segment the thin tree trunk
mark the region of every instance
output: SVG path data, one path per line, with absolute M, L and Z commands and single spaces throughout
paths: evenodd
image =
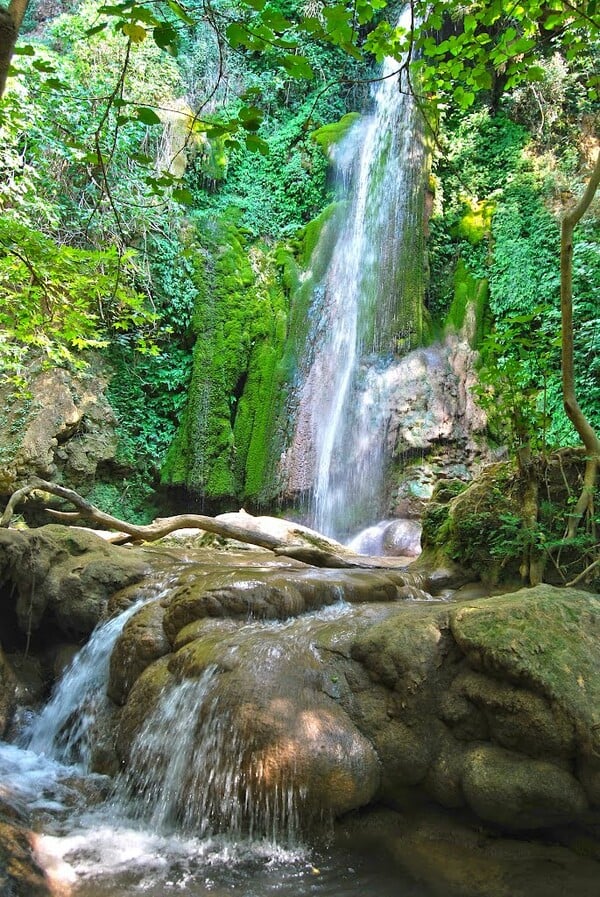
M 562 333 L 562 384 L 564 408 L 587 450 L 587 458 L 583 490 L 570 516 L 567 532 L 568 537 L 572 538 L 575 534 L 579 521 L 591 506 L 600 460 L 600 439 L 584 415 L 577 401 L 575 390 L 572 285 L 573 233 L 577 224 L 590 206 L 600 183 L 600 153 L 587 186 L 579 201 L 563 216 L 561 230 L 561 311 Z
M 14 50 L 19 33 L 29 0 L 10 0 L 8 7 L 0 6 L 0 97 L 3 95 Z

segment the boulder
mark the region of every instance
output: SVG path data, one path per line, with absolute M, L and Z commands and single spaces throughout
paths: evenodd
M 23 531 L 0 529 L 0 584 L 7 595 L 17 595 L 13 610 L 20 633 L 33 633 L 50 620 L 68 638 L 79 638 L 89 635 L 106 610 L 109 597 L 122 588 L 141 579 L 150 572 L 157 561 L 151 554 L 112 545 L 88 530 L 60 525 L 48 525 L 35 530 Z
M 172 762 L 182 770 L 171 811 L 196 831 L 209 824 L 214 827 L 263 829 L 270 817 L 274 826 L 300 819 L 306 824 L 329 814 L 338 815 L 368 803 L 379 789 L 380 766 L 376 750 L 330 693 L 327 671 L 313 645 L 321 627 L 327 641 L 328 622 L 299 618 L 284 625 L 254 623 L 232 629 L 231 620 L 201 619 L 186 627 L 188 635 L 179 649 L 147 667 L 131 689 L 122 714 L 117 745 L 118 755 L 129 771 L 132 790 L 153 794 L 162 793 L 164 781 L 172 781 Z M 175 761 L 157 748 L 156 733 L 163 729 L 177 742 L 179 753 Z M 214 773 L 206 777 L 207 763 L 214 764 Z
M 598 806 L 599 761 L 600 615 L 600 597 L 579 590 L 541 586 L 507 595 L 443 605 L 418 605 L 405 608 L 401 617 L 391 617 L 359 633 L 352 646 L 352 657 L 367 670 L 374 687 L 357 693 L 353 718 L 379 752 L 389 797 L 406 802 L 406 786 L 416 786 L 446 807 L 468 806 L 478 816 L 510 829 L 547 828 L 565 821 L 580 822 L 591 805 Z

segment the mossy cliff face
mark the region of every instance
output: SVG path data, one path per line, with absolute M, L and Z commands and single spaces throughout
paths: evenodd
M 286 297 L 277 277 L 274 260 L 265 247 L 250 244 L 236 224 L 224 218 L 211 228 L 198 235 L 198 254 L 196 260 L 196 278 L 199 291 L 193 323 L 195 336 L 194 366 L 187 407 L 181 425 L 163 466 L 162 479 L 164 484 L 184 485 L 210 499 L 232 497 L 260 499 L 263 494 L 269 435 L 278 399 L 277 370 L 285 335 Z

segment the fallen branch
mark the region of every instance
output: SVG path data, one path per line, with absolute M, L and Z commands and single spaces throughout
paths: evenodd
M 313 566 L 337 568 L 386 568 L 405 565 L 386 562 L 355 555 L 339 543 L 305 527 L 277 519 L 273 521 L 281 531 L 279 535 L 261 529 L 260 520 L 247 513 L 227 514 L 217 517 L 195 514 L 185 514 L 156 519 L 149 525 L 135 525 L 108 514 L 87 501 L 75 491 L 51 482 L 34 478 L 31 483 L 20 489 L 11 496 L 0 522 L 0 526 L 8 527 L 16 507 L 21 500 L 36 490 L 54 495 L 71 503 L 78 510 L 69 512 L 47 509 L 48 514 L 68 524 L 83 521 L 120 534 L 120 538 L 112 540 L 118 544 L 144 541 L 150 543 L 181 529 L 196 529 L 270 550 L 276 554 L 300 560 Z
M 576 577 L 566 584 L 569 587 L 575 586 L 585 579 L 596 567 L 600 566 L 600 558 L 597 558 L 579 574 Z

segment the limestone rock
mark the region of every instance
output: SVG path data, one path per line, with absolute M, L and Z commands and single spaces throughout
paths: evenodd
M 57 525 L 49 525 L 32 531 L 19 531 L 0 529 L 0 580 L 9 593 L 14 586 L 16 601 L 14 609 L 21 633 L 35 632 L 45 619 L 52 618 L 66 637 L 79 637 L 88 635 L 104 614 L 110 595 L 129 584 L 141 580 L 152 568 L 153 558 L 140 552 L 112 545 L 87 530 Z
M 367 803 L 379 789 L 380 767 L 376 751 L 324 687 L 324 672 L 302 619 L 286 625 L 284 632 L 257 624 L 246 625 L 233 632 L 219 620 L 206 620 L 196 625 L 197 638 L 146 669 L 132 689 L 123 711 L 118 747 L 122 760 L 135 770 L 136 758 L 144 754 L 137 738 L 147 725 L 149 733 L 161 723 L 151 715 L 164 699 L 167 703 L 178 683 L 197 682 L 197 697 L 193 701 L 194 713 L 185 727 L 197 732 L 196 764 L 202 762 L 202 746 L 209 723 L 198 724 L 205 714 L 211 719 L 208 707 L 218 707 L 219 726 L 213 734 L 217 740 L 222 726 L 227 735 L 219 756 L 228 754 L 242 791 L 242 806 L 267 805 L 287 789 L 305 821 L 326 812 L 338 815 Z M 207 784 L 201 774 L 182 785 L 189 817 L 196 799 L 198 807 L 205 807 Z M 209 700 L 203 690 L 206 674 L 212 679 Z
M 552 826 L 564 822 L 573 822 L 581 819 L 588 805 L 583 788 L 571 774 L 547 762 L 516 757 L 514 753 L 491 745 L 482 745 L 471 748 L 465 759 L 462 785 L 468 804 L 480 818 L 514 829 L 529 829 Z
M 54 481 L 60 472 L 75 489 L 84 483 L 93 481 L 98 465 L 114 457 L 117 443 L 114 415 L 104 396 L 107 378 L 101 373 L 78 378 L 65 369 L 52 368 L 31 373 L 28 382 L 31 399 L 26 402 L 13 396 L 8 385 L 0 393 L 5 412 L 0 418 L 0 442 L 9 449 L 0 474 L 0 493 L 9 494 L 33 476 Z
M 376 851 L 384 863 L 393 860 L 400 883 L 407 876 L 407 892 L 412 893 L 415 881 L 422 883 L 428 893 L 445 897 L 585 897 L 597 897 L 600 872 L 598 857 L 587 853 L 578 854 L 561 843 L 498 837 L 498 832 L 479 822 L 473 825 L 451 813 L 432 807 L 419 807 L 406 814 L 395 813 L 389 810 L 378 810 L 342 820 L 338 826 L 338 841 L 346 848 L 372 853 Z
M 108 696 L 119 705 L 123 704 L 133 684 L 147 666 L 170 651 L 170 646 L 163 627 L 164 610 L 159 601 L 155 600 L 143 606 L 126 624 L 113 650 L 110 661 L 110 676 L 107 691 Z
M 571 720 L 577 734 L 578 746 L 585 756 L 600 758 L 600 596 L 573 589 L 559 589 L 547 584 L 490 599 L 479 599 L 452 610 L 450 620 L 452 634 L 471 667 L 519 686 L 523 686 L 542 696 Z M 563 742 L 569 740 L 568 732 L 563 732 Z M 545 728 L 553 725 L 548 719 Z

